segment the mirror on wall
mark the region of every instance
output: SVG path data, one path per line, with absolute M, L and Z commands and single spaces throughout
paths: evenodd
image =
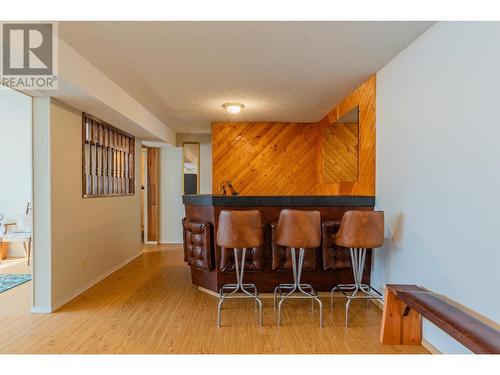
M 199 180 L 200 172 L 199 174 L 200 154 L 200 143 L 187 143 L 183 143 L 183 190 L 184 194 L 198 194 L 199 192 L 200 178 Z
M 324 181 L 326 184 L 330 183 L 353 182 L 358 181 L 359 167 L 359 107 L 356 106 L 327 127 L 324 139 Z

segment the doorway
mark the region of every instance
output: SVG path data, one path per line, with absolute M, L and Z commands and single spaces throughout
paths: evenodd
M 159 149 L 154 147 L 147 147 L 143 145 L 141 152 L 141 222 L 142 242 L 146 244 L 157 244 L 159 240 L 159 171 L 158 167 L 159 163 Z
M 1 164 L 0 189 L 0 296 L 15 293 L 21 288 L 31 288 L 30 282 L 32 278 L 33 262 L 32 230 L 33 226 L 32 193 L 32 97 L 3 86 L 0 89 L 0 160 Z

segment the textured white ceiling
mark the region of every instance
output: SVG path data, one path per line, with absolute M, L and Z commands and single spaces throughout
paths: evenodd
M 80 53 L 174 131 L 184 133 L 205 133 L 210 131 L 210 122 L 217 121 L 317 121 L 345 96 L 371 75 L 376 72 L 432 25 L 432 22 L 60 22 L 59 27 L 60 37 Z M 221 105 L 229 100 L 245 103 L 245 109 L 238 115 L 228 115 Z

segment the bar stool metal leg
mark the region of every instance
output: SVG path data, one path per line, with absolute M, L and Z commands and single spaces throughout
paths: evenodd
M 354 280 L 354 284 L 340 284 L 334 287 L 331 291 L 330 299 L 331 305 L 331 311 L 333 308 L 335 289 L 342 293 L 347 300 L 345 308 L 346 310 L 346 316 L 345 325 L 348 326 L 349 320 L 349 309 L 351 301 L 355 299 L 363 299 L 367 300 L 372 299 L 382 299 L 382 294 L 370 285 L 362 283 L 366 256 L 366 248 L 350 248 L 351 261 L 352 265 Z M 364 295 L 358 295 L 358 291 L 364 293 Z
M 234 248 L 235 269 L 237 282 L 236 284 L 225 284 L 220 288 L 219 297 L 217 321 L 217 326 L 221 327 L 221 311 L 223 302 L 227 299 L 254 299 L 259 309 L 259 326 L 262 326 L 262 303 L 258 296 L 258 292 L 255 284 L 249 283 L 243 283 L 244 267 L 246 252 L 246 248 L 242 249 L 241 265 L 239 264 L 238 253 L 240 249 Z M 239 291 L 244 294 L 235 294 Z M 228 293 L 224 294 L 227 289 Z M 252 293 L 248 290 L 253 290 Z
M 281 309 L 285 299 L 311 299 L 312 303 L 317 302 L 319 306 L 320 326 L 321 328 L 323 326 L 322 307 L 322 303 L 314 289 L 310 284 L 304 284 L 300 282 L 302 273 L 304 257 L 304 248 L 300 248 L 299 257 L 299 264 L 297 264 L 295 248 L 291 248 L 292 268 L 294 283 L 292 284 L 281 284 L 276 287 L 274 293 L 274 306 L 276 306 L 277 293 L 280 297 L 278 305 L 278 312 L 277 325 L 280 326 L 281 322 Z M 283 295 L 283 291 L 288 292 Z M 300 293 L 299 295 L 293 294 L 295 293 Z

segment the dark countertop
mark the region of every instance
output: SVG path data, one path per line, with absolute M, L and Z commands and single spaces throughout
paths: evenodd
M 238 207 L 257 207 L 261 206 L 274 207 L 369 207 L 375 205 L 375 196 L 324 196 L 320 195 L 316 196 L 229 196 L 219 195 L 201 194 L 199 195 L 184 195 L 182 199 L 184 204 L 190 205 L 213 206 Z

